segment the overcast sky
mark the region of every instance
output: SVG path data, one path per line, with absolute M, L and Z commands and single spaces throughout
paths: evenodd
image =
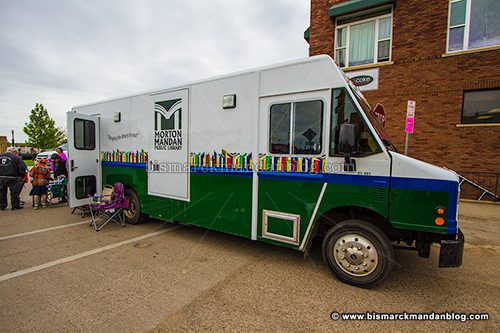
M 15 130 L 17 142 L 26 140 L 22 128 L 36 102 L 43 103 L 58 127 L 65 127 L 65 114 L 72 106 L 148 90 L 163 88 L 189 81 L 308 56 L 308 45 L 303 38 L 303 32 L 309 25 L 309 0 L 149 0 L 89 0 L 0 0 L 0 135 L 7 135 L 10 141 L 11 128 Z

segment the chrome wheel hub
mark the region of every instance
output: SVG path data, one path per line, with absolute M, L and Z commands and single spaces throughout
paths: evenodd
M 340 237 L 336 242 L 333 249 L 333 256 L 337 264 L 342 270 L 351 275 L 359 277 L 368 275 L 374 271 L 378 264 L 378 254 L 373 244 L 366 238 L 360 235 L 352 234 L 348 234 Z

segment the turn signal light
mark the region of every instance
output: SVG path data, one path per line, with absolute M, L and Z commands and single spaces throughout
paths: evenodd
M 439 226 L 440 226 L 444 225 L 445 221 L 442 217 L 439 217 L 435 219 L 435 224 Z
M 445 213 L 445 209 L 441 207 L 437 207 L 439 208 L 436 208 L 435 213 L 438 215 L 444 215 Z

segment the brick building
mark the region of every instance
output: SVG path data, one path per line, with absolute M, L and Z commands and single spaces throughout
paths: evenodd
M 360 87 L 371 104 L 382 103 L 386 114 L 386 127 L 394 143 L 400 150 L 404 150 L 405 134 L 404 129 L 407 101 L 416 100 L 415 128 L 410 140 L 409 155 L 438 165 L 445 166 L 479 182 L 494 192 L 499 190 L 498 179 L 500 172 L 500 21 L 500 0 L 438 0 L 432 1 L 410 0 L 311 0 L 310 26 L 303 35 L 310 44 L 310 55 L 329 54 L 341 66 L 348 76 L 361 78 L 360 82 L 367 83 L 366 76 L 372 82 Z

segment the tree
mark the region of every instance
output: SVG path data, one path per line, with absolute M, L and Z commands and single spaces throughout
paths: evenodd
M 55 121 L 51 118 L 49 116 L 48 112 L 41 103 L 36 103 L 35 108 L 31 110 L 31 113 L 29 117 L 29 122 L 25 123 L 23 130 L 28 137 L 26 144 L 32 147 L 44 150 L 57 147 L 66 142 L 66 137 L 63 131 L 55 126 Z

